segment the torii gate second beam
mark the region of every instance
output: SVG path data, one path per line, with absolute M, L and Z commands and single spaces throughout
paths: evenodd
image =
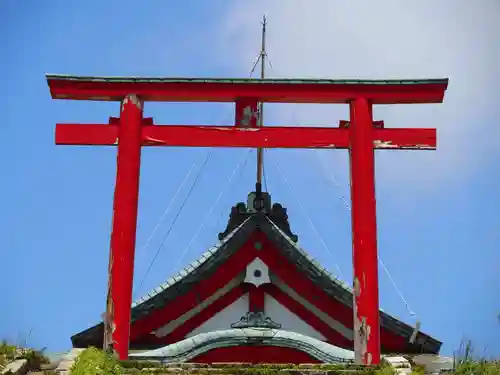
M 113 312 L 108 322 L 113 328 L 111 341 L 121 360 L 128 357 L 133 270 L 139 188 L 140 150 L 142 146 L 301 148 L 337 148 L 350 150 L 354 277 L 353 294 L 355 356 L 358 363 L 377 364 L 380 359 L 377 241 L 374 171 L 374 149 L 436 149 L 436 129 L 384 129 L 382 121 L 374 122 L 372 116 L 372 104 L 441 103 L 448 83 L 448 79 L 415 81 L 344 81 L 322 80 L 263 80 L 241 79 L 231 80 L 85 77 L 47 76 L 53 99 L 62 99 L 122 101 L 120 118 L 110 118 L 109 124 L 56 124 L 56 143 L 64 145 L 118 145 L 118 154 L 110 260 L 110 297 L 107 310 Z M 273 102 L 304 103 L 344 103 L 350 105 L 350 122 L 342 121 L 339 128 L 307 127 L 268 127 L 153 125 L 152 119 L 143 117 L 143 101 L 192 101 L 235 102 L 238 111 L 244 107 L 240 103 Z

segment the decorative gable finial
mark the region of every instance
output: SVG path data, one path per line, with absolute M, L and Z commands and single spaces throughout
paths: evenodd
M 239 321 L 231 324 L 231 328 L 258 328 L 277 329 L 281 329 L 281 324 L 274 322 L 272 318 L 268 317 L 262 312 L 247 312 L 246 316 L 241 317 Z
M 247 265 L 246 270 L 244 282 L 254 285 L 258 287 L 263 284 L 267 284 L 271 282 L 269 274 L 269 269 L 267 265 L 259 258 L 255 258 L 254 260 Z

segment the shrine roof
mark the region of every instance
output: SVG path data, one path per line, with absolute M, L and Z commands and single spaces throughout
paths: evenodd
M 449 79 L 393 79 L 377 80 L 355 79 L 317 79 L 303 78 L 281 79 L 224 78 L 144 77 L 116 77 L 78 76 L 47 74 L 46 77 L 53 99 L 97 100 L 102 101 L 121 101 L 127 94 L 134 93 L 146 101 L 211 102 L 232 102 L 241 97 L 253 97 L 266 102 L 299 103 L 345 103 L 352 98 L 363 94 L 375 104 L 420 103 L 437 103 L 442 102 Z
M 244 222 L 233 230 L 220 241 L 217 245 L 212 247 L 202 254 L 200 258 L 191 263 L 175 275 L 170 278 L 160 285 L 132 304 L 133 308 L 145 303 L 169 288 L 182 281 L 183 279 L 192 274 L 213 256 L 231 240 L 253 217 L 247 217 Z M 265 219 L 271 227 L 274 232 L 274 238 L 284 240 L 284 244 L 291 246 L 291 250 L 298 253 L 291 256 L 298 255 L 303 257 L 304 268 L 308 268 L 309 265 L 312 265 L 317 274 L 325 276 L 340 288 L 352 293 L 352 289 L 348 284 L 341 280 L 331 273 L 304 250 L 288 235 L 276 225 L 273 221 L 266 217 Z M 249 223 L 253 228 L 255 223 Z M 296 257 L 293 260 L 300 261 Z M 352 304 L 352 296 L 350 300 Z
M 171 303 L 180 295 L 187 293 L 194 284 L 206 279 L 243 245 L 254 231 L 258 229 L 264 233 L 283 253 L 291 262 L 296 265 L 299 271 L 329 295 L 352 309 L 353 301 L 352 290 L 347 283 L 341 281 L 316 261 L 296 243 L 297 239 L 280 220 L 272 220 L 264 213 L 252 213 L 247 216 L 237 215 L 240 219 L 237 223 L 231 227 L 231 219 L 228 225 L 228 229 L 218 245 L 203 253 L 201 258 L 192 263 L 161 285 L 133 304 L 132 313 L 132 322 L 136 321 L 156 310 L 161 308 Z M 381 327 L 385 327 L 398 334 L 409 339 L 413 335 L 414 328 L 381 310 Z M 102 339 L 103 323 L 99 324 L 73 336 L 72 340 L 74 347 L 87 346 L 83 343 L 93 342 L 95 346 Z M 430 353 L 438 353 L 441 345 L 439 341 L 419 331 L 414 350 Z

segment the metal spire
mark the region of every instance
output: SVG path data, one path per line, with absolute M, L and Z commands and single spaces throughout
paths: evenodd
M 267 58 L 266 47 L 266 32 L 267 20 L 264 14 L 262 22 L 262 30 L 261 49 L 258 60 L 259 58 L 261 65 L 260 79 L 265 79 L 266 56 Z M 258 147 L 257 152 L 257 174 L 256 191 L 257 195 L 260 195 L 262 191 L 263 161 L 263 149 Z M 263 110 L 263 102 L 259 102 L 259 113 L 258 122 L 257 126 L 262 127 L 264 115 Z

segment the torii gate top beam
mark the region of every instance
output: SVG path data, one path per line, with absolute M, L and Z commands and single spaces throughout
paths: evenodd
M 142 101 L 173 102 L 233 102 L 240 98 L 254 98 L 261 102 L 288 103 L 347 103 L 354 98 L 362 96 L 374 104 L 442 103 L 449 79 L 401 80 L 340 80 L 318 79 L 230 79 L 198 78 L 152 78 L 122 77 L 88 77 L 57 75 L 46 75 L 52 98 L 63 99 L 105 101 L 120 101 L 129 94 L 133 93 L 140 97 Z

